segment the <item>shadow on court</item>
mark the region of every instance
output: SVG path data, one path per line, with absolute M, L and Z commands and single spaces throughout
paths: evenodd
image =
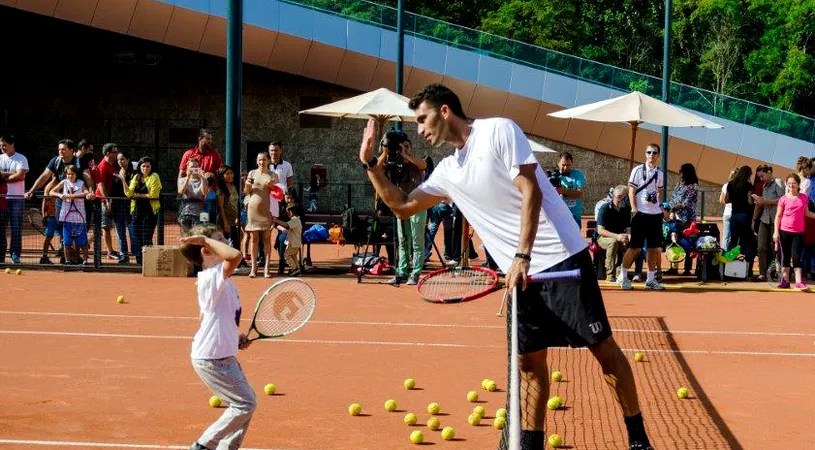
M 743 449 L 741 445 L 726 425 L 688 365 L 665 322 L 661 317 L 610 317 L 612 328 L 616 330 L 615 339 L 622 348 L 643 350 L 647 358 L 642 362 L 634 362 L 634 351 L 625 351 L 634 373 L 646 427 L 654 447 L 658 449 Z M 565 407 L 554 411 L 547 411 L 546 434 L 558 433 L 562 436 L 565 444 L 575 448 L 603 450 L 627 448 L 627 435 L 620 410 L 603 378 L 601 368 L 589 351 L 562 348 L 549 350 L 549 371 L 561 371 L 564 376 L 563 382 L 551 382 L 549 397 L 560 396 L 565 400 Z M 681 401 L 675 393 L 679 387 L 687 387 L 690 391 L 690 397 Z

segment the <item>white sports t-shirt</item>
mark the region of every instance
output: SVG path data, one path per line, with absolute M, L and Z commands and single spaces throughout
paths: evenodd
M 16 152 L 10 157 L 0 151 L 0 171 L 5 172 L 10 172 L 14 173 L 20 170 L 29 171 L 29 165 L 26 157 L 20 153 Z M 9 182 L 7 185 L 7 196 L 23 196 L 25 192 L 25 180 L 18 180 L 20 181 Z
M 417 188 L 431 195 L 449 198 L 455 203 L 481 238 L 490 254 L 501 269 L 507 272 L 517 252 L 521 227 L 521 193 L 512 182 L 519 173 L 519 165 L 537 164 L 527 138 L 518 126 L 511 120 L 502 118 L 478 119 L 472 123 L 470 136 L 462 149 L 456 149 L 454 154 L 443 159 L 425 182 Z M 538 165 L 534 171 L 543 196 L 537 232 L 531 253 L 530 274 L 538 273 L 585 249 L 587 245 L 571 213 Z
M 236 355 L 238 350 L 238 343 L 239 335 L 238 326 L 241 314 L 241 306 L 237 290 L 231 280 L 223 276 L 223 262 L 213 267 L 208 268 L 199 272 L 197 284 L 198 300 L 201 318 L 201 324 L 193 339 L 191 355 L 192 359 L 220 359 Z
M 648 183 L 646 187 L 638 192 L 635 196 L 636 207 L 639 213 L 654 215 L 659 214 L 663 214 L 660 203 L 652 203 L 647 201 L 647 195 L 656 193 L 664 186 L 664 173 L 657 167 L 649 168 L 644 164 L 633 167 L 629 180 L 629 186 L 635 189 L 639 189 L 644 183 Z M 654 178 L 655 171 L 657 176 Z

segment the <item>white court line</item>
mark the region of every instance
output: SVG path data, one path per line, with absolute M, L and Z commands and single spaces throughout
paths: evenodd
M 678 334 L 723 335 L 733 335 L 795 337 L 815 337 L 815 333 L 772 331 L 729 331 L 707 330 L 666 330 L 613 328 L 614 333 Z M 505 325 L 481 325 L 445 324 L 390 322 L 310 320 L 308 324 L 353 325 L 399 327 L 451 328 L 474 329 L 506 329 Z M 168 320 L 185 320 L 198 321 L 199 317 L 185 316 L 128 315 L 119 314 L 79 313 L 24 311 L 8 311 L 0 310 L 0 315 L 32 315 L 78 317 L 111 318 L 147 319 Z M 250 318 L 244 318 L 241 322 L 251 322 Z M 615 321 L 612 316 L 611 321 Z
M 103 448 L 116 448 L 161 449 L 188 449 L 190 445 L 174 445 L 152 444 L 122 443 L 81 442 L 77 441 L 63 441 L 41 440 L 5 439 L 0 439 L 0 445 L 17 445 L 40 446 L 44 445 L 51 446 L 78 447 Z M 248 448 L 244 450 L 287 450 L 278 448 Z
M 346 345 L 381 346 L 426 347 L 491 349 L 499 349 L 506 350 L 506 345 L 476 345 L 436 342 L 431 343 L 421 342 L 377 341 L 351 340 L 294 339 L 287 338 L 261 340 L 261 342 L 270 342 L 300 344 L 323 344 Z M 690 349 L 686 350 L 656 349 L 622 348 L 622 350 L 630 352 L 641 351 L 649 353 L 677 354 L 760 356 L 794 357 L 815 358 L 815 353 L 770 352 L 752 351 L 706 350 Z M 120 334 L 98 333 L 65 332 L 35 331 L 0 330 L 0 334 L 19 335 L 64 336 L 87 337 L 102 337 L 144 339 L 181 339 L 190 340 L 191 336 Z M 571 350 L 586 351 L 585 347 Z

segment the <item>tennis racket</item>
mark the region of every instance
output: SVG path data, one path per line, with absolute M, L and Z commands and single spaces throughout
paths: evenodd
M 431 303 L 456 303 L 473 300 L 483 296 L 494 290 L 498 284 L 499 278 L 496 272 L 482 267 L 469 267 L 469 246 L 470 238 L 469 227 L 465 218 L 463 219 L 460 267 L 441 268 L 422 277 L 417 284 L 417 290 L 421 298 Z
M 251 325 L 246 337 L 251 341 L 262 339 L 277 338 L 291 334 L 303 327 L 311 319 L 316 307 L 316 296 L 310 285 L 304 281 L 297 279 L 289 278 L 277 282 L 267 289 L 261 296 L 256 306 Z M 256 337 L 251 337 L 252 333 Z
M 509 327 L 509 340 L 510 350 L 508 367 L 510 372 L 508 379 L 509 409 L 508 432 L 503 436 L 500 448 L 508 450 L 520 450 L 521 419 L 520 414 L 520 383 L 518 341 L 518 334 L 517 315 L 518 311 L 517 302 L 518 288 L 512 289 L 512 300 L 508 317 Z M 570 271 L 552 272 L 544 272 L 533 275 L 528 278 L 530 283 L 569 281 L 580 281 L 580 269 L 575 269 Z
M 46 231 L 44 227 L 46 223 L 45 219 L 42 215 L 40 209 L 36 208 L 29 208 L 26 215 L 29 222 L 32 228 L 44 237 L 46 237 Z M 50 240 L 47 244 L 50 250 L 55 251 L 56 250 Z
M 779 241 L 775 246 L 776 252 L 777 252 L 776 257 L 769 265 L 766 274 L 766 279 L 769 285 L 776 289 L 783 278 L 783 267 L 784 262 L 783 257 L 783 251 Z

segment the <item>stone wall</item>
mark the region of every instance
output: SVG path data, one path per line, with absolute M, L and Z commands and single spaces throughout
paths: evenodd
M 0 8 L 0 24 L 8 36 L 18 37 L 13 43 L 7 42 L 7 61 L 13 62 L 11 70 L 4 71 L 6 81 L 0 85 L 0 128 L 11 130 L 17 137 L 19 151 L 28 157 L 32 172 L 28 179 L 29 185 L 55 153 L 57 140 L 88 138 L 100 149 L 103 142 L 114 141 L 134 157 L 151 156 L 157 160 L 159 172 L 166 186 L 174 179 L 181 154 L 195 143 L 194 137 L 179 140 L 180 131 L 192 132 L 204 126 L 214 131 L 217 148 L 223 152 L 225 63 L 222 59 L 7 8 Z M 247 155 L 247 150 L 277 139 L 284 143 L 287 159 L 294 165 L 297 180 L 307 181 L 310 165 L 317 163 L 328 165 L 330 183 L 368 183 L 357 157 L 364 121 L 331 119 L 329 128 L 301 128 L 298 114 L 304 97 L 324 97 L 336 101 L 359 93 L 321 82 L 247 65 L 243 67 L 244 89 L 242 112 L 242 168 L 254 167 L 254 154 Z M 542 140 L 548 147 L 573 152 L 576 167 L 584 171 L 590 183 L 585 203 L 587 213 L 591 215 L 595 201 L 604 196 L 610 186 L 627 181 L 628 165 L 624 160 L 559 143 Z M 415 136 L 415 124 L 406 124 L 405 129 L 414 139 L 418 156 L 430 155 L 436 161 L 450 152 L 450 148 L 430 149 Z M 556 164 L 557 154 L 538 154 L 540 163 L 551 170 Z M 717 198 L 707 202 L 706 215 L 721 214 Z M 673 176 L 668 180 L 671 188 L 675 182 Z

